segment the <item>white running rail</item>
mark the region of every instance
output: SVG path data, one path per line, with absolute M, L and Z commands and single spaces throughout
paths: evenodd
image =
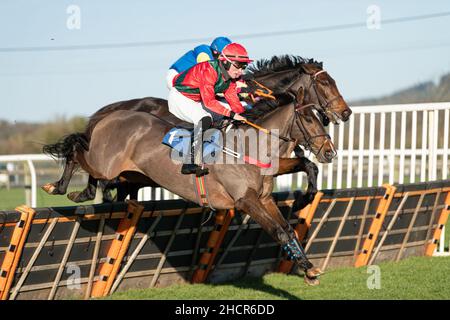
M 329 124 L 328 131 L 338 151 L 337 158 L 330 164 L 318 164 L 313 155 L 309 155 L 309 159 L 317 163 L 319 170 L 318 185 L 319 189 L 365 187 L 380 186 L 384 183 L 409 183 L 430 181 L 449 178 L 450 150 L 449 151 L 450 102 L 442 103 L 427 103 L 377 106 L 352 107 L 353 114 L 348 122 L 337 125 Z M 290 190 L 294 180 L 297 186 L 305 188 L 304 173 L 286 176 L 277 177 L 277 186 L 279 190 Z M 444 229 L 438 250 L 439 254 L 444 254 L 445 236 Z
M 450 152 L 449 148 L 450 102 L 443 103 L 427 103 L 377 106 L 352 107 L 353 114 L 348 122 L 337 125 L 330 124 L 327 129 L 337 148 L 338 154 L 331 164 L 319 164 L 311 154 L 307 156 L 319 166 L 318 184 L 320 189 L 380 186 L 384 183 L 411 183 L 445 179 L 449 177 Z M 36 174 L 33 161 L 55 161 L 46 155 L 30 155 L 12 155 L 0 156 L 0 162 L 14 162 L 19 161 L 26 162 L 30 170 L 31 180 L 31 196 L 30 205 L 36 208 Z M 278 177 L 276 187 L 277 191 L 305 188 L 306 182 L 304 173 Z M 139 192 L 139 200 L 150 200 L 175 199 L 180 198 L 163 189 L 142 188 Z M 444 254 L 445 239 L 443 231 L 438 253 Z

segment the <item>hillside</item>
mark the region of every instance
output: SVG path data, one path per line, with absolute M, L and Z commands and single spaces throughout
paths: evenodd
M 377 105 L 388 104 L 401 104 L 410 103 L 433 102 L 446 102 L 450 101 L 450 72 L 440 78 L 438 85 L 432 82 L 426 82 L 404 89 L 397 91 L 392 94 L 382 97 L 358 100 L 349 102 L 349 106 Z
M 0 119 L 0 155 L 13 154 L 36 153 L 41 153 L 43 144 L 56 142 L 56 141 L 63 136 L 76 131 L 83 131 L 86 123 L 86 119 L 82 117 L 74 117 L 70 119 L 57 118 L 46 123 L 9 122 Z

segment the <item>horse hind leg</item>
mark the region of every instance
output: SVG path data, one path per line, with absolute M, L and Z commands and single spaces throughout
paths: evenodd
M 132 182 L 126 181 L 122 181 L 117 187 L 117 200 L 120 201 L 125 201 L 128 195 L 130 200 L 137 200 L 138 198 L 138 191 L 141 186 L 142 185 L 138 184 Z
M 101 179 L 98 182 L 98 186 L 102 192 L 103 198 L 103 202 L 113 202 L 117 200 L 118 196 L 117 194 L 114 198 L 111 191 L 114 189 L 118 188 L 119 183 L 119 178 L 115 178 L 111 180 L 107 180 Z
M 64 168 L 63 174 L 59 180 L 53 183 L 48 183 L 40 187 L 47 193 L 53 195 L 62 195 L 66 193 L 70 181 L 73 175 L 75 167 L 75 161 L 72 159 L 66 161 Z
M 236 202 L 236 208 L 248 214 L 276 241 L 280 244 L 287 254 L 297 265 L 300 269 L 304 270 L 306 277 L 304 278 L 306 283 L 310 285 L 316 285 L 320 283 L 317 277 L 321 274 L 320 269 L 314 268 L 313 264 L 309 261 L 303 248 L 297 238 L 294 231 L 287 221 L 282 216 L 275 204 L 275 209 L 270 205 L 268 211 L 265 205 L 259 200 L 256 191 L 249 189 L 244 196 Z M 269 212 L 269 210 L 276 210 L 278 212 Z
M 121 181 L 118 177 L 111 180 L 99 180 L 99 186 L 102 191 L 103 197 L 103 202 L 115 202 L 113 201 L 123 202 L 129 195 L 131 200 L 138 200 L 138 193 L 139 189 L 144 186 L 141 184 L 134 183 L 127 181 Z M 111 192 L 114 189 L 118 190 L 115 197 L 113 197 Z
M 97 187 L 98 180 L 93 177 L 90 174 L 87 187 L 84 190 L 80 192 L 81 191 L 72 192 L 67 195 L 68 198 L 74 202 L 78 203 L 86 201 L 92 200 L 95 198 Z

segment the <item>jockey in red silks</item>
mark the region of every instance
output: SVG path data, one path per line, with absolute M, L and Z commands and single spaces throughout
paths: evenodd
M 191 148 L 191 156 L 190 163 L 184 163 L 181 172 L 185 174 L 195 174 L 200 176 L 208 173 L 208 169 L 200 167 L 202 160 L 202 150 L 203 134 L 212 124 L 213 120 L 225 117 L 240 121 L 246 120 L 239 114 L 245 111 L 239 100 L 236 89 L 236 82 L 242 75 L 243 71 L 252 60 L 248 57 L 247 50 L 241 45 L 237 43 L 231 43 L 225 47 L 217 60 L 202 62 L 179 74 L 173 79 L 173 86 L 170 91 L 168 101 L 170 112 L 180 119 L 194 124 L 194 130 Z M 228 105 L 221 104 L 216 98 L 217 93 L 223 93 Z

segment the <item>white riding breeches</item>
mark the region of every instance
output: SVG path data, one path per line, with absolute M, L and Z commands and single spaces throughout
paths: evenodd
M 168 101 L 169 111 L 177 117 L 182 120 L 197 125 L 202 118 L 208 116 L 212 118 L 211 114 L 206 111 L 203 107 L 202 102 L 197 102 L 191 99 L 186 97 L 177 90 L 177 89 L 173 87 L 170 89 Z

